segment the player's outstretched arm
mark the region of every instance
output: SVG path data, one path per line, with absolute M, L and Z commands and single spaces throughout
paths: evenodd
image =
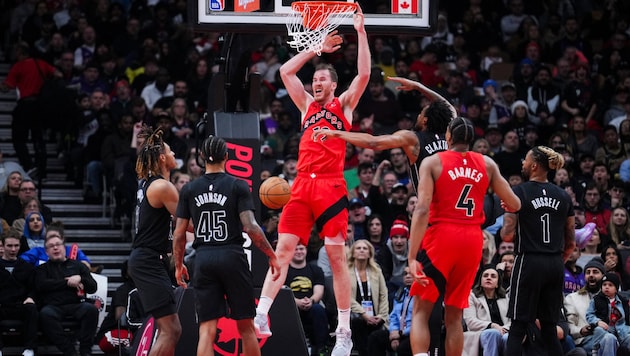
M 243 230 L 247 233 L 256 247 L 269 257 L 269 263 L 271 272 L 274 280 L 276 280 L 280 275 L 280 268 L 275 254 L 264 233 L 256 221 L 252 210 L 247 210 L 240 213 L 240 220 L 243 226 Z
M 357 3 L 357 10 L 354 16 L 354 27 L 357 32 L 358 45 L 357 69 L 358 73 L 357 76 L 353 79 L 348 88 L 339 98 L 341 104 L 344 108 L 344 112 L 347 118 L 351 118 L 352 111 L 355 109 L 368 84 L 371 71 L 371 57 L 367 34 L 364 27 L 364 16 L 361 8 Z
M 410 232 L 408 258 L 408 264 L 411 272 L 417 282 L 425 286 L 428 282 L 427 278 L 422 271 L 422 266 L 415 260 L 418 253 L 428 225 L 429 212 L 434 190 L 434 180 L 432 170 L 435 165 L 440 165 L 440 161 L 439 156 L 435 155 L 423 160 L 419 169 L 418 201 L 413 213 L 412 218 Z
M 335 137 L 340 138 L 358 147 L 366 148 L 370 148 L 378 151 L 395 148 L 408 146 L 412 146 L 417 143 L 417 138 L 413 132 L 406 130 L 397 131 L 390 135 L 380 135 L 374 136 L 366 133 L 356 132 L 352 132 L 337 130 L 316 130 L 313 134 L 314 141 Z
M 451 112 L 453 118 L 457 117 L 457 112 L 455 108 L 450 102 L 439 94 L 428 87 L 419 82 L 414 81 L 406 78 L 400 77 L 388 77 L 388 79 L 396 82 L 400 84 L 397 88 L 404 91 L 418 90 L 431 101 L 440 100 L 447 104 Z
M 183 262 L 184 258 L 186 241 L 186 231 L 189 225 L 189 219 L 177 218 L 176 225 L 173 235 L 173 260 L 175 267 L 175 276 L 178 284 L 186 289 L 189 278 L 187 268 Z

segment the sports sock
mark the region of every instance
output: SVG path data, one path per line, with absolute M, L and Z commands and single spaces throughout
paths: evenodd
M 256 310 L 257 314 L 262 314 L 266 315 L 268 314 L 272 304 L 273 304 L 273 299 L 269 297 L 263 296 L 261 296 Z
M 344 329 L 350 330 L 350 308 L 346 309 L 338 309 L 338 328 L 341 327 L 346 328 Z

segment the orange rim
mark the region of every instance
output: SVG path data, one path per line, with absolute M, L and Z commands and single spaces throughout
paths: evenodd
M 300 1 L 292 3 L 292 8 L 293 10 L 302 14 L 304 27 L 312 30 L 321 27 L 323 22 L 327 19 L 328 15 L 333 14 L 352 12 L 356 11 L 357 7 L 356 3 L 352 3 L 341 1 Z M 309 9 L 309 12 L 304 10 Z

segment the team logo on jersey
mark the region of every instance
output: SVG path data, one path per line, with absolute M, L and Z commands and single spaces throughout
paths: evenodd
M 304 121 L 303 128 L 304 130 L 323 119 L 327 121 L 330 125 L 338 130 L 344 130 L 344 125 L 343 120 L 340 120 L 336 115 L 329 111 L 322 109 L 322 110 L 314 114 L 309 118 Z

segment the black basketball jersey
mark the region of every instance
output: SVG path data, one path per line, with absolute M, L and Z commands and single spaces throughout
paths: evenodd
M 423 131 L 414 131 L 420 143 L 420 149 L 419 156 L 413 164 L 409 161 L 410 173 L 410 178 L 416 192 L 417 192 L 419 177 L 419 171 L 420 165 L 423 159 L 434 154 L 448 149 L 448 145 L 443 134 L 435 134 Z
M 254 210 L 253 200 L 247 183 L 242 180 L 233 177 L 225 173 L 212 173 L 203 175 L 187 184 L 182 188 L 176 212 L 178 218 L 188 219 L 192 218 L 195 230 L 195 240 L 192 247 L 235 244 L 241 246 L 244 241 L 242 233 L 243 228 L 239 216 L 241 212 L 248 210 Z
M 518 220 L 516 228 L 515 249 L 517 253 L 528 253 L 561 254 L 564 250 L 564 234 L 567 218 L 574 215 L 573 205 L 569 196 L 565 191 L 554 184 L 548 182 L 544 183 L 529 181 L 512 188 L 522 203 L 518 216 Z
M 150 205 L 146 196 L 147 189 L 155 181 L 163 178 L 159 176 L 157 177 L 151 177 L 147 180 L 142 180 L 138 183 L 136 210 L 136 236 L 133 242 L 133 247 L 143 247 L 150 248 L 162 254 L 165 254 L 171 251 L 172 243 L 172 220 L 171 215 L 165 207 L 159 208 L 155 208 Z

